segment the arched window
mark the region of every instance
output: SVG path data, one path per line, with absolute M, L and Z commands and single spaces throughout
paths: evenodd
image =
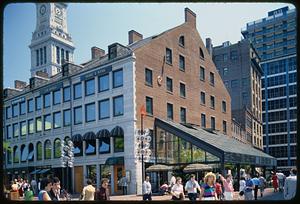
M 10 147 L 8 147 L 6 152 L 7 154 L 7 164 L 11 164 L 12 162 L 12 148 Z
M 51 141 L 50 140 L 46 140 L 44 144 L 44 159 L 51 159 L 51 152 L 52 148 L 51 145 Z
M 65 142 L 68 142 L 71 138 L 68 136 L 67 135 L 64 139 Z
M 38 142 L 36 146 L 37 160 L 42 160 L 42 143 L 40 142 Z
M 57 137 L 54 141 L 54 158 L 60 158 L 61 156 L 61 140 L 58 138 Z
M 95 133 L 91 132 L 88 132 L 84 134 L 83 139 L 84 140 L 86 141 L 86 145 L 85 154 L 88 155 L 92 155 L 96 154 L 96 137 Z
M 180 36 L 179 39 L 179 45 L 183 47 L 185 46 L 184 36 Z
M 34 161 L 34 146 L 31 142 L 28 147 L 28 153 L 29 151 L 28 155 L 28 159 L 27 157 L 28 161 Z
M 20 150 L 18 146 L 14 146 L 13 151 L 13 161 L 14 163 L 18 163 L 20 158 Z
M 204 59 L 204 53 L 202 49 L 203 48 L 198 49 L 200 50 L 200 58 L 203 59 Z
M 28 145 L 27 147 L 24 143 L 21 147 L 21 162 L 26 162 L 27 161 L 28 153 Z
M 99 131 L 96 135 L 96 137 L 99 141 L 99 147 L 98 147 L 100 155 L 101 154 L 110 153 L 110 133 L 107 129 L 103 129 Z

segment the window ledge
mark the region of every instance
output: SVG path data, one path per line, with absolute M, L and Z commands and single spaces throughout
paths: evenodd
M 145 82 L 145 85 L 149 87 L 153 88 L 153 84 L 150 84 Z
M 206 105 L 207 104 L 201 103 L 200 104 L 200 105 L 205 107 Z
M 167 90 L 166 92 L 169 94 L 173 95 L 173 92 Z
M 186 96 L 180 96 L 180 98 L 186 99 Z
M 180 71 L 185 72 L 185 69 L 179 68 Z
M 165 63 L 171 66 L 173 66 L 172 63 L 166 61 Z

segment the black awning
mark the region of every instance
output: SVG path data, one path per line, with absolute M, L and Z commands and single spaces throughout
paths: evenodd
M 94 132 L 91 131 L 86 133 L 83 135 L 83 140 L 87 141 L 88 140 L 96 140 L 96 136 Z
M 49 169 L 44 169 L 40 171 L 37 173 L 41 174 L 45 173 L 51 170 Z
M 111 130 L 111 137 L 123 137 L 124 135 L 124 130 L 119 126 L 117 126 Z
M 105 129 L 101 129 L 103 130 L 98 131 L 96 135 L 97 140 L 98 139 L 110 137 L 111 135 L 109 131 L 110 130 Z
M 76 144 L 81 143 L 83 139 L 81 135 L 80 134 L 76 134 L 72 136 L 71 139 L 74 144 Z
M 32 174 L 37 174 L 40 170 L 41 169 L 37 169 L 31 172 L 29 173 Z
M 118 164 L 119 165 L 123 165 L 124 163 L 124 157 L 111 157 L 107 159 L 105 163 L 105 165 L 114 165 Z

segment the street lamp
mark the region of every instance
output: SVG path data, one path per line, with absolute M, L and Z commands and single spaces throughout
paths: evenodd
M 61 167 L 64 168 L 66 167 L 67 169 L 67 190 L 69 187 L 69 167 L 71 168 L 73 167 L 74 159 L 74 155 L 73 151 L 74 147 L 73 143 L 70 139 L 69 141 L 62 141 L 61 146 Z
M 150 130 L 148 129 L 144 130 L 136 130 L 135 133 L 135 138 L 136 156 L 136 160 L 141 162 L 142 164 L 142 182 L 143 184 L 144 176 L 144 161 L 146 161 L 146 162 L 150 160 L 150 157 L 152 152 L 150 149 L 150 143 L 152 139 L 150 134 Z

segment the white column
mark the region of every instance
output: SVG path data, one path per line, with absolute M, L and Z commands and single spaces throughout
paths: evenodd
M 97 173 L 96 171 L 97 179 L 97 190 L 100 186 L 100 165 L 98 164 L 96 165 L 96 169 Z
M 111 194 L 112 194 L 116 193 L 114 191 L 114 166 L 112 165 L 110 166 L 111 178 Z
M 96 139 L 96 145 L 95 149 L 96 147 L 96 152 L 97 158 L 98 160 L 99 154 L 99 139 Z

